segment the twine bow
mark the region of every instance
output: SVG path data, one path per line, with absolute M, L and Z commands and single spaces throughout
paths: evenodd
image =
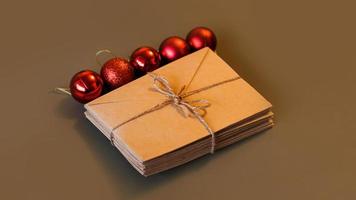
M 176 94 L 171 87 L 167 79 L 163 77 L 153 73 L 148 73 L 153 79 L 153 84 L 155 91 L 156 91 L 164 95 L 169 98 L 164 103 L 166 102 L 174 106 L 180 114 L 181 114 L 185 117 L 196 117 L 199 121 L 205 128 L 208 131 L 212 138 L 211 153 L 214 153 L 215 147 L 215 136 L 213 132 L 209 126 L 206 122 L 203 117 L 207 113 L 206 108 L 212 105 L 208 101 L 203 99 L 197 100 L 188 101 L 184 99 L 189 93 L 184 93 L 185 87 L 184 85 Z

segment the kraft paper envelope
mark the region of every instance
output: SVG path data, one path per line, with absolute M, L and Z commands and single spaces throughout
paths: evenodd
M 142 116 L 114 130 L 113 133 L 115 141 L 119 140 L 126 145 L 128 151 L 143 162 L 150 160 L 183 147 L 203 138 L 211 136 L 200 122 L 195 118 L 182 116 L 173 105 L 169 105 L 160 109 Z M 206 109 L 208 113 L 203 117 L 211 129 L 216 132 L 252 116 L 270 109 L 272 105 L 246 82 L 242 78 L 211 88 L 192 95 L 185 99 L 189 100 L 205 99 L 212 105 Z M 153 80 L 151 76 L 146 75 L 121 87 L 85 105 L 88 113 L 98 121 L 107 132 L 111 132 L 115 126 L 137 115 L 166 100 L 167 97 L 153 90 Z M 169 81 L 171 87 L 176 91 L 189 82 L 199 65 L 200 67 L 187 91 L 191 91 L 239 76 L 234 70 L 212 51 L 208 48 L 204 48 L 155 70 L 154 73 L 164 77 Z

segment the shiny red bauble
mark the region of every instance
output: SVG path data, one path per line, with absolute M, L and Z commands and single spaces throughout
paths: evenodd
M 90 70 L 85 70 L 79 72 L 72 77 L 70 84 L 70 90 L 72 97 L 81 103 L 86 103 L 91 101 L 97 98 L 102 94 L 103 88 L 103 81 L 99 74 Z
M 131 66 L 127 60 L 123 58 L 116 57 L 109 60 L 102 66 L 101 71 L 101 76 L 103 79 L 106 86 L 107 86 L 109 90 L 112 90 L 117 88 L 131 81 L 135 78 L 133 70 Z
M 208 47 L 214 51 L 216 48 L 217 44 L 217 40 L 215 35 L 213 31 L 208 28 L 204 27 L 196 27 L 187 34 L 186 40 L 190 47 L 191 47 L 192 51 L 195 51 L 205 47 Z
M 162 58 L 162 60 L 164 63 L 165 64 L 180 58 L 190 53 L 190 48 L 186 41 L 185 40 L 181 38 L 176 36 L 172 36 L 164 40 L 161 44 L 159 48 L 159 51 Z
M 135 74 L 137 76 L 141 76 L 158 68 L 161 66 L 161 59 L 160 55 L 158 51 L 151 47 L 140 47 L 133 52 L 130 58 L 130 63 L 133 68 L 134 68 Z

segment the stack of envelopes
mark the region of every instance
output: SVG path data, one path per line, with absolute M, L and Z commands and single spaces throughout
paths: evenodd
M 173 91 L 178 94 L 183 86 L 189 85 L 189 88 L 185 88 L 185 93 L 199 91 L 184 97 L 184 102 L 209 102 L 210 106 L 205 109 L 206 114 L 200 116 L 212 131 L 208 131 L 207 127 L 194 115 L 184 116 L 173 102 L 151 112 L 146 112 L 156 106 L 166 102 L 169 97 L 156 91 L 153 86 L 153 77 L 146 75 L 119 88 L 85 105 L 86 110 L 85 115 L 112 143 L 124 156 L 142 175 L 147 176 L 157 173 L 182 164 L 236 142 L 242 139 L 260 132 L 273 126 L 273 114 L 271 110 L 271 104 L 252 87 L 246 82 L 227 64 L 214 52 L 207 48 L 202 49 L 166 65 L 154 71 L 155 74 L 166 79 Z M 232 79 L 222 84 L 217 84 Z

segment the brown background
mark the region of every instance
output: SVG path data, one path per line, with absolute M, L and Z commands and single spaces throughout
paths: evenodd
M 1 34 L 0 43 L 1 66 L 0 79 L 1 98 L 0 105 L 1 118 L 0 151 L 0 199 L 171 199 L 356 199 L 356 127 L 355 118 L 356 50 L 355 5 L 354 1 L 296 0 L 251 0 L 162 1 L 96 1 L 92 0 L 70 1 L 2 1 L 0 10 Z M 56 86 L 66 86 L 73 73 L 85 68 L 99 70 L 95 64 L 94 53 L 100 49 L 107 48 L 126 58 L 136 48 L 142 45 L 157 47 L 164 38 L 171 35 L 184 36 L 189 30 L 199 24 L 212 28 L 218 36 L 218 53 L 229 63 L 247 80 L 274 104 L 277 125 L 274 129 L 183 166 L 149 178 L 140 176 L 82 114 L 83 106 L 66 97 L 49 92 Z

